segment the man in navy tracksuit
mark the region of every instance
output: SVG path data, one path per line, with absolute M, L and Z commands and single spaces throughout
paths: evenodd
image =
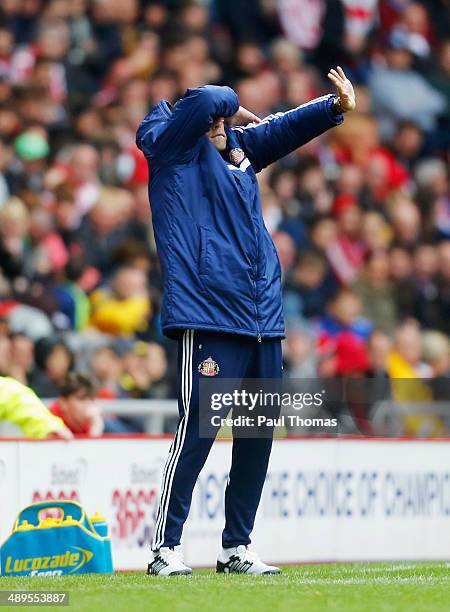
M 174 549 L 179 545 L 183 526 L 189 511 L 193 489 L 213 442 L 213 438 L 199 436 L 199 379 L 206 375 L 234 379 L 282 378 L 281 340 L 284 336 L 279 259 L 272 240 L 264 224 L 256 173 L 295 149 L 343 121 L 342 113 L 355 107 L 353 88 L 341 68 L 328 74 L 340 95 L 327 95 L 285 113 L 278 113 L 261 120 L 240 106 L 236 93 L 228 87 L 206 86 L 188 90 L 172 109 L 168 101 L 161 101 L 151 110 L 138 128 L 136 143 L 148 159 L 150 170 L 149 192 L 156 243 L 164 280 L 161 316 L 164 334 L 179 341 L 178 361 L 180 422 L 164 469 L 160 501 L 148 574 L 171 575 L 192 573 Z M 217 566 L 218 571 L 256 574 L 279 573 L 279 569 L 265 564 L 247 548 L 266 475 L 272 439 L 236 438 L 233 443 L 232 463 L 225 495 L 225 526 Z

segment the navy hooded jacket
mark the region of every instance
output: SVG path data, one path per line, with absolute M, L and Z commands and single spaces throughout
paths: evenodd
M 259 124 L 233 128 L 226 126 L 227 150 L 221 154 L 205 135 L 217 116 L 230 117 L 237 112 L 240 103 L 236 94 L 230 87 L 205 86 L 189 90 L 173 109 L 167 101 L 161 101 L 149 113 L 138 128 L 136 142 L 148 160 L 150 172 L 149 193 L 156 244 L 164 281 L 161 315 L 163 333 L 174 338 L 184 329 L 207 330 L 265 338 L 284 337 L 280 266 L 275 246 L 264 224 L 256 173 L 328 129 L 342 122 L 343 117 L 332 112 L 333 95 L 325 96 L 290 111 L 269 116 Z

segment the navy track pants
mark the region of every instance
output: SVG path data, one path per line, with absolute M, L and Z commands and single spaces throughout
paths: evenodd
M 178 354 L 178 402 L 180 418 L 175 437 L 171 445 L 164 469 L 159 506 L 152 545 L 152 549 L 179 546 L 183 527 L 189 512 L 194 486 L 214 441 L 212 437 L 204 438 L 199 436 L 199 379 L 208 369 L 218 367 L 217 377 L 241 380 L 247 378 L 281 378 L 282 370 L 281 339 L 264 339 L 260 342 L 255 338 L 238 335 L 186 330 L 179 341 Z M 225 494 L 225 526 L 222 536 L 222 547 L 227 548 L 250 544 L 250 538 L 266 475 L 272 444 L 271 438 L 237 438 L 233 440 L 232 462 Z

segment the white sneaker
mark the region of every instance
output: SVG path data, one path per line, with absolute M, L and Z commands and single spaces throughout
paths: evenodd
M 168 576 L 183 575 L 188 575 L 192 574 L 192 569 L 185 565 L 179 552 L 175 551 L 175 549 L 166 547 L 162 547 L 157 551 L 152 552 L 153 557 L 148 565 L 147 574 L 150 575 Z
M 277 567 L 268 565 L 262 562 L 256 553 L 249 550 L 245 545 L 241 545 L 235 548 L 222 549 L 218 557 L 216 569 L 217 573 L 243 573 L 257 575 L 280 574 L 281 570 Z

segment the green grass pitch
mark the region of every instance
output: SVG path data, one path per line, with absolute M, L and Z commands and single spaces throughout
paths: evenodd
M 0 590 L 67 590 L 70 595 L 70 608 L 77 612 L 139 612 L 154 610 L 159 612 L 186 611 L 269 611 L 353 612 L 379 612 L 390 611 L 401 612 L 450 611 L 450 563 L 404 563 L 308 565 L 285 567 L 281 576 L 256 577 L 241 575 L 219 575 L 210 570 L 201 570 L 188 577 L 159 578 L 146 576 L 141 573 L 123 573 L 112 576 L 90 575 L 55 578 L 0 578 Z M 56 608 L 39 607 L 39 611 Z

